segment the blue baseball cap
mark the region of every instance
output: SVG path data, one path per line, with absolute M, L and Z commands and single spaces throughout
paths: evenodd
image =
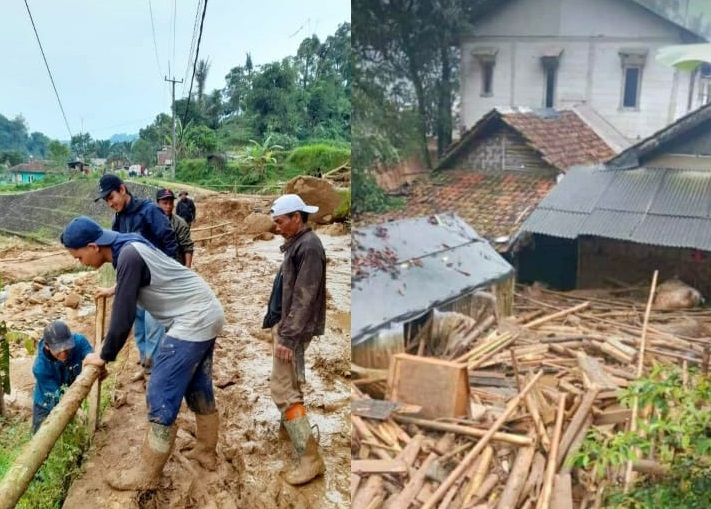
M 117 232 L 109 230 L 103 228 L 92 219 L 86 216 L 78 216 L 70 221 L 64 229 L 61 235 L 60 240 L 65 247 L 71 249 L 79 249 L 91 243 L 103 246 L 112 244 L 118 236 Z
M 111 194 L 111 192 L 120 190 L 120 186 L 124 184 L 121 178 L 115 175 L 111 174 L 106 174 L 101 177 L 99 181 L 99 196 L 95 198 L 94 202 L 104 199 Z

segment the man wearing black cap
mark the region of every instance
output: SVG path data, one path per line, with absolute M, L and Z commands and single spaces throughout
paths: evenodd
M 176 259 L 183 265 L 191 269 L 194 249 L 194 243 L 191 238 L 190 229 L 188 225 L 183 218 L 173 213 L 174 209 L 174 203 L 176 198 L 173 192 L 169 189 L 163 189 L 157 190 L 156 197 L 157 205 L 165 214 L 169 219 L 172 227 L 176 233 L 178 244 L 178 251 Z
M 42 423 L 59 401 L 61 397 L 62 388 L 71 385 L 81 373 L 83 359 L 89 354 L 93 352 L 93 348 L 83 335 L 72 333 L 64 321 L 54 321 L 45 327 L 42 337 L 39 343 L 37 353 L 33 366 L 33 373 L 35 380 L 33 396 L 32 433 L 36 432 Z
M 193 200 L 188 197 L 188 192 L 184 190 L 179 192 L 179 200 L 177 205 L 176 214 L 185 220 L 190 228 L 196 217 L 196 208 Z
M 125 184 L 117 175 L 108 174 L 101 177 L 99 184 L 99 196 L 94 201 L 103 199 L 111 209 L 115 211 L 115 215 L 112 225 L 112 230 L 121 233 L 137 233 L 167 255 L 176 258 L 178 249 L 176 234 L 162 210 L 149 200 L 135 198 L 128 190 Z M 160 338 L 163 334 L 162 327 L 148 314 L 144 310 L 139 308 L 136 314 L 136 320 L 134 324 L 134 339 L 139 352 L 140 363 L 143 368 L 143 372 L 139 372 L 136 377 L 140 379 L 142 375 L 149 375 L 151 371 L 152 359 Z M 103 288 L 96 291 L 96 297 L 104 296 L 109 298 L 113 293 L 113 288 Z
M 198 461 L 205 469 L 214 470 L 217 465 L 216 449 L 219 423 L 212 380 L 213 353 L 216 337 L 221 331 L 225 321 L 223 307 L 210 287 L 199 275 L 158 250 L 139 235 L 118 233 L 105 229 L 87 216 L 79 216 L 71 221 L 64 229 L 60 240 L 71 255 L 83 264 L 97 269 L 109 262 L 116 268 L 117 282 L 110 323 L 99 353 L 88 354 L 83 363 L 101 367 L 115 359 L 127 340 L 138 303 L 163 325 L 169 328 L 167 334 L 162 337 L 146 392 L 149 424 L 139 460 L 131 469 L 111 471 L 105 479 L 115 489 L 130 490 L 154 488 L 173 447 L 177 430 L 175 424 L 183 399 L 196 415 L 196 445 L 187 456 Z

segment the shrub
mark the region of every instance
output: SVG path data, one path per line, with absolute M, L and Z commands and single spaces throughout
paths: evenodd
M 322 143 L 300 146 L 293 150 L 286 160 L 287 165 L 298 168 L 304 174 L 315 175 L 319 169 L 324 173 L 348 162 L 351 155 L 350 147 L 347 148 L 334 146 Z
M 337 189 L 337 193 L 341 196 L 341 202 L 337 208 L 334 212 L 333 216 L 336 221 L 341 221 L 346 220 L 350 218 L 351 200 L 351 194 L 350 188 L 345 189 Z

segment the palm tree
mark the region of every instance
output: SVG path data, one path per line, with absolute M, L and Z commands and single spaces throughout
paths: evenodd
M 195 78 L 197 82 L 197 98 L 196 102 L 202 107 L 206 80 L 209 70 L 210 66 L 209 59 L 205 60 L 199 60 L 197 65 L 195 74 Z

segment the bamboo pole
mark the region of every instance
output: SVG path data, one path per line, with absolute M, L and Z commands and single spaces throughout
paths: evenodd
M 97 430 L 100 418 L 101 383 L 97 380 L 92 386 L 89 397 L 89 412 L 88 416 L 89 436 L 93 438 L 93 433 Z M 105 331 L 106 297 L 101 296 L 95 302 L 96 306 L 95 327 L 95 339 L 93 347 L 95 352 L 100 352 Z
M 456 467 L 424 504 L 421 509 L 432 509 L 437 502 L 444 496 L 449 489 L 457 480 L 486 446 L 492 437 L 517 408 L 521 401 L 543 374 L 543 371 L 539 371 L 519 394 L 510 401 L 504 411 L 487 432 L 471 451 L 467 454 L 460 464 Z
M 559 402 L 553 437 L 551 443 L 551 447 L 546 468 L 542 494 L 535 509 L 549 509 L 554 479 L 557 468 L 557 456 L 559 443 L 561 438 L 565 409 L 565 404 L 566 398 L 565 394 L 561 394 L 559 398 Z
M 636 373 L 636 378 L 640 378 L 643 372 L 647 330 L 652 305 L 656 288 L 658 275 L 658 270 L 655 270 L 653 277 L 644 317 L 640 343 Z M 639 403 L 638 396 L 634 396 L 633 403 L 632 414 L 629 427 L 632 434 L 636 433 L 637 425 L 637 419 L 639 408 Z M 624 493 L 628 494 L 633 477 L 633 463 L 630 459 L 626 465 L 624 484 Z
M 404 424 L 413 424 L 428 429 L 445 432 L 451 432 L 456 434 L 481 438 L 488 434 L 488 430 L 465 426 L 440 422 L 413 417 L 398 415 L 394 415 L 393 419 L 397 422 Z M 501 432 L 496 432 L 491 436 L 491 440 L 504 442 L 515 445 L 526 446 L 530 445 L 534 442 L 531 437 Z
M 69 387 L 61 399 L 29 442 L 25 445 L 17 458 L 0 482 L 0 509 L 13 509 L 29 485 L 33 477 L 48 456 L 55 443 L 75 414 L 81 403 L 87 395 L 94 381 L 98 378 L 99 370 L 96 366 L 86 365 L 78 377 Z

